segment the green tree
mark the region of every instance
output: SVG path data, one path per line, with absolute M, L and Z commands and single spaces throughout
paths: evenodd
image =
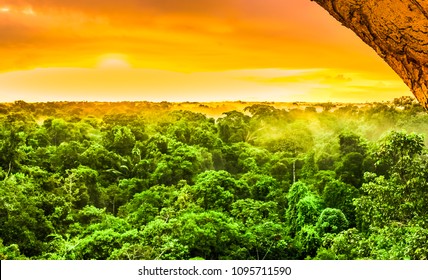
M 177 238 L 179 242 L 189 249 L 190 257 L 200 257 L 204 259 L 235 259 L 236 254 L 240 252 L 239 245 L 241 237 L 239 224 L 235 222 L 224 213 L 211 210 L 199 213 L 191 212 L 181 214 L 174 222 L 172 226 L 176 229 L 173 233 L 174 238 Z
M 160 186 L 154 186 L 149 189 L 137 194 L 126 204 L 119 209 L 119 216 L 126 218 L 129 223 L 135 226 L 141 226 L 146 224 L 150 222 L 160 215 L 162 209 L 173 205 L 177 198 L 178 194 L 177 189 L 173 186 L 166 186 L 162 185 Z
M 310 191 L 308 186 L 304 183 L 299 181 L 292 185 L 289 192 L 287 196 L 288 200 L 288 208 L 286 212 L 286 223 L 289 228 L 289 232 L 291 236 L 295 236 L 305 225 L 315 225 L 322 208 L 322 203 L 321 199 Z
M 231 205 L 235 198 L 234 194 L 240 191 L 240 185 L 227 171 L 206 171 L 197 176 L 195 185 L 190 187 L 190 193 L 196 204 L 206 210 L 210 210 L 225 211 L 229 210 Z
M 135 136 L 132 132 L 131 129 L 126 126 L 115 126 L 107 131 L 104 137 L 104 145 L 107 149 L 116 153 L 123 156 L 127 155 L 131 155 L 132 150 L 136 142 Z
M 367 145 L 364 141 L 362 137 L 352 132 L 346 131 L 339 134 L 339 139 L 340 151 L 341 155 L 345 155 L 351 153 L 358 153 L 364 156 L 367 150 Z
M 409 133 L 392 131 L 382 139 L 376 153 L 377 160 L 376 164 L 379 168 L 382 175 L 390 176 L 395 173 L 397 173 L 403 182 L 410 180 L 413 174 L 412 170 L 415 163 L 419 161 L 420 157 L 424 149 L 424 139 L 422 135 L 413 133 Z M 381 171 L 386 169 L 386 173 Z
M 353 203 L 354 199 L 359 198 L 359 191 L 353 186 L 342 182 L 338 180 L 333 180 L 325 184 L 322 196 L 325 206 L 329 208 L 333 208 L 341 210 L 346 217 L 350 224 L 350 226 L 355 226 L 355 207 Z
M 321 213 L 318 219 L 317 224 L 317 228 L 321 235 L 324 235 L 326 233 L 338 233 L 342 231 L 347 229 L 349 225 L 349 223 L 342 211 L 340 209 L 330 208 L 325 208 Z
M 232 111 L 224 113 L 225 117 L 219 119 L 218 124 L 220 139 L 226 143 L 246 142 L 248 134 L 250 129 L 249 124 L 251 118 L 238 111 Z
M 44 249 L 47 236 L 53 231 L 52 225 L 47 219 L 41 207 L 43 201 L 38 190 L 26 175 L 19 173 L 10 176 L 0 184 L 0 237 L 3 241 L 3 245 L 7 247 L 15 243 L 22 254 L 28 257 L 34 257 L 40 255 Z

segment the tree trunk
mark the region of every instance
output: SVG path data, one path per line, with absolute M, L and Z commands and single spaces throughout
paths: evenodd
M 310 0 L 316 2 L 325 9 L 335 18 L 345 26 L 349 28 L 358 35 L 361 39 L 378 53 L 404 81 L 424 108 L 428 110 L 428 0 Z

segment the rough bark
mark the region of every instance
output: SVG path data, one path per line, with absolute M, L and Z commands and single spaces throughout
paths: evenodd
M 428 109 L 428 0 L 310 0 L 316 2 L 325 9 L 335 18 L 345 26 L 349 28 L 357 34 L 361 39 L 378 53 L 404 81 L 412 91 L 415 96 L 425 109 Z

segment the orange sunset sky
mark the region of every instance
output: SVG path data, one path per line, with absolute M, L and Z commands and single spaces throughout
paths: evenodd
M 388 65 L 355 35 L 332 18 L 326 11 L 310 0 L 87 0 L 0 0 L 0 102 L 23 100 L 28 102 L 51 101 L 120 101 L 124 100 L 173 101 L 224 101 L 228 100 L 267 101 L 359 102 L 388 100 L 405 95 L 411 95 L 409 90 Z

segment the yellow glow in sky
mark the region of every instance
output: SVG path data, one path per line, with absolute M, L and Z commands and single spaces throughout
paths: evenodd
M 100 57 L 98 65 L 99 68 L 110 69 L 127 69 L 131 68 L 131 66 L 126 57 L 126 56 L 118 54 L 107 54 L 109 55 L 104 55 Z
M 309 0 L 202 0 L 198 1 L 156 0 L 92 1 L 52 0 L 9 0 L 0 5 L 0 101 L 12 101 L 21 99 L 26 101 L 91 100 L 210 101 L 239 100 L 260 101 L 343 101 L 356 102 L 388 100 L 411 93 L 401 80 L 375 53 L 350 31 L 343 27 L 318 6 Z

